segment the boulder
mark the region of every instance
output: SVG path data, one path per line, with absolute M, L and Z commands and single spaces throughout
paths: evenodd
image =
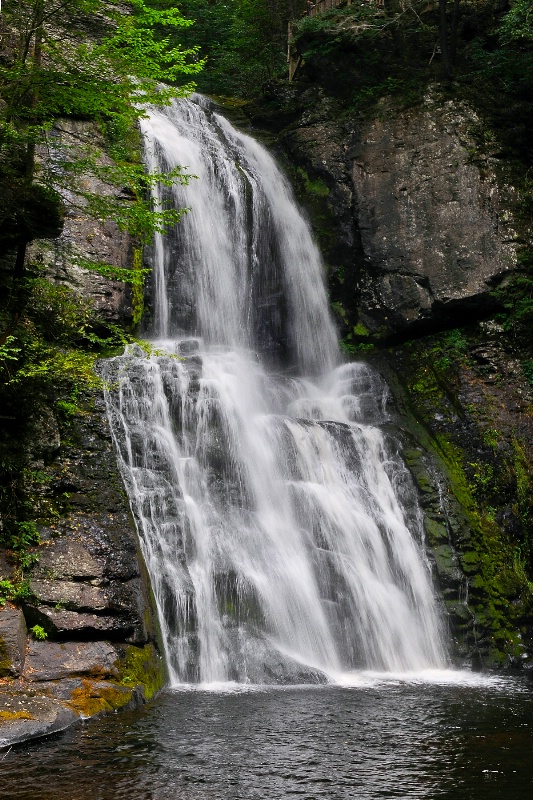
M 67 580 L 97 579 L 102 578 L 104 571 L 104 565 L 89 552 L 85 545 L 80 542 L 67 539 L 59 539 L 51 541 L 41 548 L 39 552 L 39 564 L 35 572 L 40 575 L 50 575 L 57 579 Z
M 32 580 L 30 584 L 33 593 L 43 604 L 59 606 L 70 611 L 86 611 L 99 612 L 109 608 L 109 597 L 104 589 L 80 581 L 48 580 Z
M 127 641 L 133 630 L 134 626 L 130 620 L 115 616 L 91 614 L 43 606 L 25 606 L 25 613 L 32 625 L 36 624 L 42 626 L 48 634 L 55 639 L 71 638 L 96 639 L 112 638 Z

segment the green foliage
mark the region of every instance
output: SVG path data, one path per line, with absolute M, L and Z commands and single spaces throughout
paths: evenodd
M 98 387 L 101 381 L 94 372 L 95 360 L 108 352 L 122 346 L 130 340 L 126 333 L 115 326 L 107 326 L 96 318 L 89 305 L 68 287 L 51 283 L 40 276 L 24 279 L 24 293 L 26 297 L 26 314 L 20 318 L 8 343 L 10 358 L 0 359 L 0 369 L 3 380 L 0 396 L 6 408 L 18 417 L 19 413 L 29 413 L 36 398 L 51 398 L 61 391 L 63 395 L 72 395 L 75 403 L 76 394 L 88 387 Z M 141 270 L 138 281 L 142 281 L 145 271 Z M 66 401 L 62 398 L 64 411 Z
M 170 186 L 176 183 L 187 185 L 192 176 L 185 173 L 183 168 L 179 166 L 164 173 L 146 173 L 142 164 L 119 162 L 112 165 L 103 165 L 98 162 L 99 152 L 88 159 L 74 161 L 75 172 L 91 173 L 108 183 L 124 189 L 133 200 L 125 203 L 120 197 L 80 191 L 75 182 L 71 184 L 71 189 L 85 201 L 84 210 L 95 219 L 112 219 L 120 230 L 124 230 L 140 242 L 149 242 L 155 233 L 165 233 L 168 228 L 177 224 L 187 209 L 177 209 L 156 204 L 149 190 L 156 185 Z M 61 163 L 64 171 L 66 165 L 64 159 Z M 128 274 L 124 270 L 123 277 Z
M 410 105 L 421 100 L 428 85 L 437 83 L 448 88 L 451 98 L 463 97 L 481 110 L 497 133 L 497 138 L 507 151 L 520 159 L 524 178 L 531 162 L 533 135 L 533 26 L 530 0 L 514 0 L 509 4 L 491 0 L 427 2 L 423 0 L 411 0 L 406 3 L 390 0 L 382 8 L 372 3 L 356 3 L 299 20 L 295 28 L 295 48 L 305 63 L 299 75 L 304 79 L 318 82 L 341 101 L 350 114 L 367 112 L 381 97 L 394 96 L 401 104 Z
M 0 606 L 5 605 L 6 601 L 14 603 L 19 603 L 29 599 L 33 596 L 28 582 L 23 580 L 13 582 L 5 579 L 0 581 Z
M 286 72 L 287 24 L 290 19 L 296 19 L 304 13 L 306 5 L 305 0 L 227 0 L 223 3 L 215 3 L 210 0 L 184 0 L 179 6 L 185 15 L 195 20 L 195 26 L 183 32 L 181 38 L 186 46 L 199 45 L 202 53 L 208 55 L 204 72 L 198 76 L 198 85 L 200 90 L 213 95 L 247 97 L 259 93 L 264 82 L 274 77 L 284 77 Z
M 49 636 L 42 626 L 38 625 L 35 625 L 29 629 L 29 630 L 32 635 L 34 639 L 41 641 L 46 640 Z
M 509 11 L 504 17 L 499 27 L 499 31 L 502 39 L 505 43 L 518 42 L 525 44 L 533 43 L 533 10 L 529 0 L 514 0 Z
M 306 75 L 318 80 L 343 101 L 351 113 L 366 109 L 384 95 L 397 95 L 410 104 L 419 100 L 429 77 L 427 66 L 434 46 L 435 21 L 421 20 L 420 13 L 423 8 L 427 13 L 431 6 L 414 1 L 406 4 L 389 3 L 386 9 L 371 3 L 362 3 L 336 8 L 316 16 L 301 18 L 295 27 L 295 47 L 304 60 Z
M 31 521 L 25 521 L 16 523 L 16 532 L 12 538 L 12 548 L 20 553 L 40 543 L 40 536 L 37 528 L 35 522 Z
M 7 336 L 5 341 L 0 347 L 0 363 L 2 362 L 17 361 L 19 357 L 20 349 L 13 345 L 16 341 L 15 337 L 10 335 L 11 336 Z
M 11 595 L 14 590 L 13 584 L 7 579 L 2 579 L 0 582 L 0 606 L 4 606 L 6 601 L 11 599 Z
M 72 417 L 77 415 L 81 412 L 79 406 L 74 399 L 70 401 L 68 400 L 60 399 L 56 401 L 55 406 L 56 410 L 61 414 L 66 417 Z
M 185 48 L 171 40 L 171 33 L 191 26 L 174 5 L 163 10 L 147 0 L 128 0 L 119 7 L 97 0 L 5 0 L 1 18 L 4 47 L 0 64 L 0 248 L 20 246 L 39 236 L 58 236 L 62 222 L 62 206 L 64 202 L 82 205 L 87 213 L 98 219 L 112 219 L 141 242 L 178 221 L 181 213 L 163 206 L 156 208 L 146 192 L 150 185 L 161 180 L 186 182 L 187 178 L 178 167 L 164 176 L 147 176 L 133 148 L 135 121 L 144 115 L 145 103 L 164 104 L 194 88 L 190 80 L 203 66 L 195 47 Z M 59 115 L 96 120 L 111 142 L 115 164 L 106 163 L 97 147 L 67 146 L 64 141 L 59 144 L 53 125 Z M 94 175 L 127 192 L 130 200 L 84 191 L 80 186 L 79 176 Z M 38 150 L 47 152 L 47 159 L 35 158 Z
M 120 327 L 103 323 L 77 294 L 67 287 L 50 283 L 34 270 L 34 275 L 21 280 L 25 306 L 6 345 L 11 357 L 0 361 L 0 402 L 4 419 L 0 428 L 0 508 L 5 526 L 0 534 L 0 545 L 13 550 L 21 569 L 26 569 L 34 558 L 31 548 L 38 543 L 35 525 L 27 520 L 34 518 L 47 518 L 57 513 L 56 503 L 46 500 L 47 474 L 27 465 L 29 441 L 26 421 L 43 405 L 55 409 L 57 417 L 66 427 L 74 416 L 81 413 L 82 398 L 87 391 L 101 387 L 102 381 L 95 373 L 95 362 L 99 357 L 116 353 L 132 338 Z M 9 322 L 9 309 L 0 314 L 0 329 Z
M 170 32 L 193 24 L 183 18 L 176 7 L 161 11 L 142 0 L 125 0 L 121 8 L 96 0 L 6 0 L 3 9 L 4 25 L 13 31 L 19 45 L 10 62 L 1 64 L 0 79 L 6 108 L 4 113 L 7 124 L 5 135 L 15 139 L 22 134 L 17 122 L 28 120 L 31 128 L 24 131 L 25 136 L 39 138 L 42 132 L 41 126 L 61 115 L 71 115 L 120 121 L 137 118 L 144 113 L 140 105 L 145 102 L 166 103 L 176 91 L 160 83 L 184 79 L 198 73 L 202 65 L 195 48 L 184 49 L 178 44 L 170 43 Z M 190 91 L 192 84 L 185 83 L 178 92 Z
M 37 554 L 28 552 L 40 543 L 40 536 L 34 521 L 19 521 L 13 523 L 3 532 L 2 541 L 3 546 L 11 550 L 17 563 L 20 574 L 38 560 Z M 23 583 L 17 585 L 13 590 L 9 598 L 11 600 L 16 601 L 28 596 L 29 588 Z

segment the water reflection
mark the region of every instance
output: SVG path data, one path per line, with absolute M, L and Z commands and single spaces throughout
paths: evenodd
M 533 745 L 533 692 L 526 678 L 488 686 L 453 686 L 384 684 L 363 688 L 332 687 L 243 692 L 169 692 L 147 707 L 86 724 L 47 741 L 11 751 L 0 763 L 0 797 L 39 800 L 217 800 L 283 800 L 297 796 L 309 800 L 375 800 L 379 798 L 466 800 L 529 800 L 533 795 L 533 778 L 529 763 Z

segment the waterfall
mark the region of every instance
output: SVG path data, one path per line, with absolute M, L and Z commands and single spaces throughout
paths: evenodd
M 148 354 L 135 344 L 104 364 L 108 410 L 120 462 L 156 598 L 172 682 L 294 683 L 333 680 L 352 670 L 410 671 L 444 667 L 447 661 L 424 548 L 421 520 L 408 472 L 380 427 L 386 420 L 386 388 L 379 376 L 364 364 L 340 364 L 336 334 L 329 315 L 320 255 L 285 178 L 264 148 L 216 113 L 205 98 L 194 96 L 164 109 L 153 109 L 142 123 L 148 167 L 161 171 L 182 164 L 194 176 L 187 187 L 160 188 L 158 199 L 190 209 L 173 232 L 154 239 L 153 348 Z

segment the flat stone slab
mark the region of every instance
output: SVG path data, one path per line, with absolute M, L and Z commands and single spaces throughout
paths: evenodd
M 44 605 L 36 606 L 25 606 L 26 616 L 33 624 L 41 625 L 52 638 L 75 638 L 94 639 L 119 638 L 124 639 L 133 632 L 134 624 L 130 621 L 119 616 L 100 615 L 59 609 Z
M 81 542 L 62 539 L 58 539 L 50 544 L 43 546 L 39 549 L 39 561 L 38 568 L 39 572 L 50 573 L 54 579 L 72 580 L 73 578 L 82 579 L 102 579 L 104 572 L 104 565 L 92 555 Z
M 22 691 L 0 691 L 0 749 L 22 742 L 59 732 L 70 726 L 80 718 L 78 713 L 72 708 L 67 708 L 59 701 L 51 698 Z
M 50 681 L 79 676 L 88 676 L 101 679 L 118 677 L 118 671 L 115 663 L 118 658 L 118 654 L 114 647 L 107 642 L 71 642 L 59 643 L 30 641 L 23 677 L 30 682 Z
M 79 610 L 102 611 L 109 607 L 109 599 L 106 591 L 99 587 L 78 581 L 50 580 L 39 580 L 33 579 L 30 583 L 31 590 L 41 602 L 52 605 L 60 604 L 68 610 Z
M 20 675 L 24 667 L 27 631 L 23 614 L 20 608 L 0 607 L 0 677 L 16 677 Z

